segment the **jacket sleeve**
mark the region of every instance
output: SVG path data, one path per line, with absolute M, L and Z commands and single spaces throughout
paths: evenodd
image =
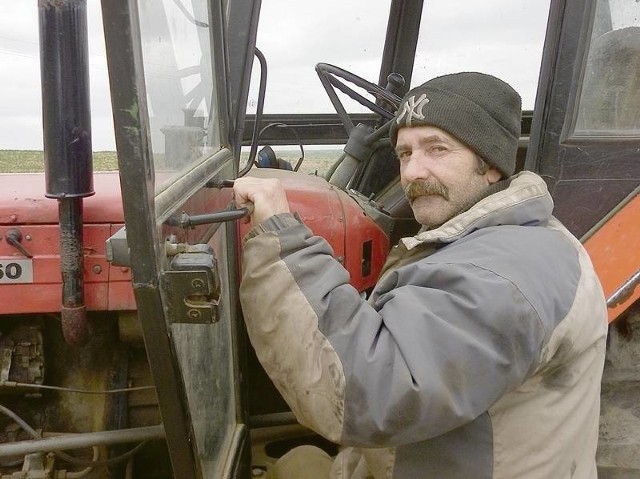
M 484 412 L 505 392 L 518 386 L 536 366 L 544 338 L 544 329 L 534 308 L 511 282 L 491 271 L 472 264 L 443 264 L 421 261 L 412 267 L 389 273 L 377 287 L 372 300 L 367 303 L 350 284 L 348 273 L 332 256 L 330 246 L 289 214 L 272 217 L 247 237 L 243 252 L 243 274 L 240 296 L 249 335 L 261 363 L 301 423 L 338 443 L 371 447 L 393 446 L 435 437 L 471 421 Z

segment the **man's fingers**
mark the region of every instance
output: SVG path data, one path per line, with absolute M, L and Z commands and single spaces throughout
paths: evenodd
M 277 179 L 245 177 L 234 180 L 234 194 L 237 207 L 246 207 L 252 203 L 253 207 L 252 220 L 254 224 L 258 224 L 269 217 L 280 213 L 289 212 L 288 204 L 283 186 Z

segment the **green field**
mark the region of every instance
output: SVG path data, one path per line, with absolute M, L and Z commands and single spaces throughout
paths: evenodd
M 35 150 L 0 150 L 0 173 L 19 173 L 44 172 L 43 152 Z M 339 149 L 305 151 L 305 158 L 299 170 L 306 173 L 323 175 L 338 157 L 340 153 Z M 93 152 L 94 171 L 112 171 L 118 169 L 116 152 L 110 151 Z M 295 150 L 285 150 L 280 152 L 274 148 L 279 156 L 295 165 L 300 157 L 300 152 Z M 246 161 L 246 155 L 243 155 L 242 164 Z
M 44 171 L 44 157 L 42 151 L 32 150 L 0 150 L 0 173 L 21 173 L 40 172 Z M 108 171 L 117 170 L 117 157 L 115 152 L 107 151 L 93 152 L 94 171 Z

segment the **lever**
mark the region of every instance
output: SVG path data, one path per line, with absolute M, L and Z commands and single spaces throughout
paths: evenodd
M 387 78 L 387 84 L 385 88 L 389 92 L 394 94 L 400 96 L 401 90 L 405 85 L 405 80 L 403 76 L 397 73 L 390 73 Z
M 232 209 L 214 213 L 198 215 L 189 215 L 183 212 L 180 217 L 179 226 L 185 229 L 199 225 L 218 223 L 237 220 L 251 215 L 253 211 L 253 204 L 249 207 L 245 207 L 236 209 Z
M 183 212 L 178 221 L 173 220 L 170 224 L 176 225 L 181 227 L 184 229 L 190 228 L 198 225 L 220 223 L 224 222 L 233 221 L 249 216 L 253 213 L 253 204 L 248 206 L 236 209 L 231 209 L 215 213 L 196 215 L 189 215 Z M 221 188 L 234 186 L 234 180 L 222 180 L 216 183 L 209 182 L 206 186 Z
M 21 244 L 22 238 L 22 232 L 18 229 L 13 228 L 8 230 L 6 234 L 6 239 L 7 243 L 19 250 L 22 254 L 28 258 L 33 258 L 33 255 Z

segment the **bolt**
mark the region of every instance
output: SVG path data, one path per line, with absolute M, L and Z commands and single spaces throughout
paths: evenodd
M 258 468 L 257 467 L 252 469 L 252 477 L 253 479 L 257 479 L 266 477 L 266 471 L 262 470 L 264 469 Z
M 195 309 L 189 309 L 188 312 L 188 316 L 192 319 L 200 319 L 201 313 L 201 312 Z
M 27 241 L 31 241 L 32 240 L 32 236 L 28 234 L 25 237 L 25 238 Z
M 10 216 L 10 220 L 13 224 L 14 223 L 17 221 L 17 215 L 14 214 Z
M 126 273 L 130 270 L 129 269 L 128 267 L 121 267 L 121 272 Z
M 194 288 L 199 289 L 203 287 L 204 287 L 204 282 L 203 280 L 199 278 L 194 278 L 191 283 Z
M 102 271 L 101 265 L 97 264 L 95 265 L 94 265 L 92 269 L 95 274 L 100 274 Z

